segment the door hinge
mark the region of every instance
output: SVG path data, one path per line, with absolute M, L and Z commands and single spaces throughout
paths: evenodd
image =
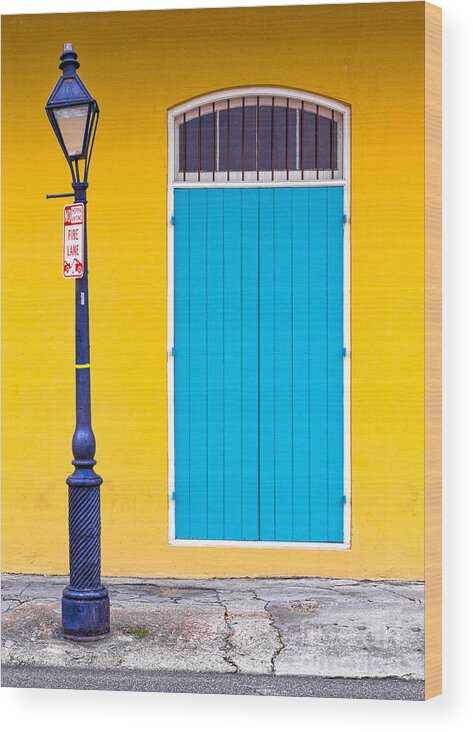
M 171 495 L 171 499 L 174 503 L 175 502 L 176 494 L 174 490 Z
M 342 349 L 342 355 L 344 359 L 347 355 L 347 349 L 348 348 L 344 347 Z
M 347 496 L 345 495 L 343 495 L 342 498 L 342 504 L 346 504 L 347 500 Z
M 171 217 L 171 225 L 173 225 L 174 227 L 175 223 L 175 217 L 173 214 Z
M 342 218 L 342 222 L 344 225 L 347 221 L 347 215 L 345 214 L 343 214 Z

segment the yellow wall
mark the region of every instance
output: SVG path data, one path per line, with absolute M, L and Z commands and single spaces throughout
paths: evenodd
M 103 476 L 103 574 L 160 576 L 287 575 L 423 578 L 423 327 L 424 3 L 150 12 L 85 13 L 3 17 L 3 570 L 12 572 L 63 573 L 67 571 L 67 493 L 64 481 L 68 473 L 74 417 L 73 283 L 62 280 L 61 269 L 62 201 L 46 201 L 44 194 L 68 191 L 69 172 L 45 115 L 43 107 L 58 77 L 57 62 L 64 42 L 73 42 L 81 63 L 80 75 L 100 103 L 101 117 L 91 169 L 89 217 L 93 415 L 99 473 Z M 352 104 L 352 550 L 346 551 L 169 547 L 167 541 L 166 253 L 167 108 L 191 97 L 227 87 L 259 84 L 298 87 Z

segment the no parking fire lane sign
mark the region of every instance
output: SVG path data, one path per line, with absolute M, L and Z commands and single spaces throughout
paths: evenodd
M 81 278 L 84 273 L 84 246 L 83 242 L 84 226 L 84 203 L 75 203 L 64 206 L 63 258 L 63 274 L 65 278 Z

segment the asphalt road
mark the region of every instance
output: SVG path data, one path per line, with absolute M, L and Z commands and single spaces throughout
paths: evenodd
M 74 669 L 68 668 L 66 674 L 64 668 L 22 666 L 18 667 L 2 665 L 2 687 L 98 690 L 118 690 L 175 693 L 220 694 L 278 696 L 293 696 L 382 699 L 387 700 L 422 700 L 424 696 L 424 682 L 394 678 L 337 678 L 302 676 L 277 676 L 219 673 L 201 673 L 123 670 Z

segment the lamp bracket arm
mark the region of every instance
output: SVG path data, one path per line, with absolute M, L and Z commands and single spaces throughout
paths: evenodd
M 75 195 L 75 193 L 73 192 L 71 193 L 51 194 L 46 194 L 46 199 L 62 198 L 67 197 L 74 197 Z

